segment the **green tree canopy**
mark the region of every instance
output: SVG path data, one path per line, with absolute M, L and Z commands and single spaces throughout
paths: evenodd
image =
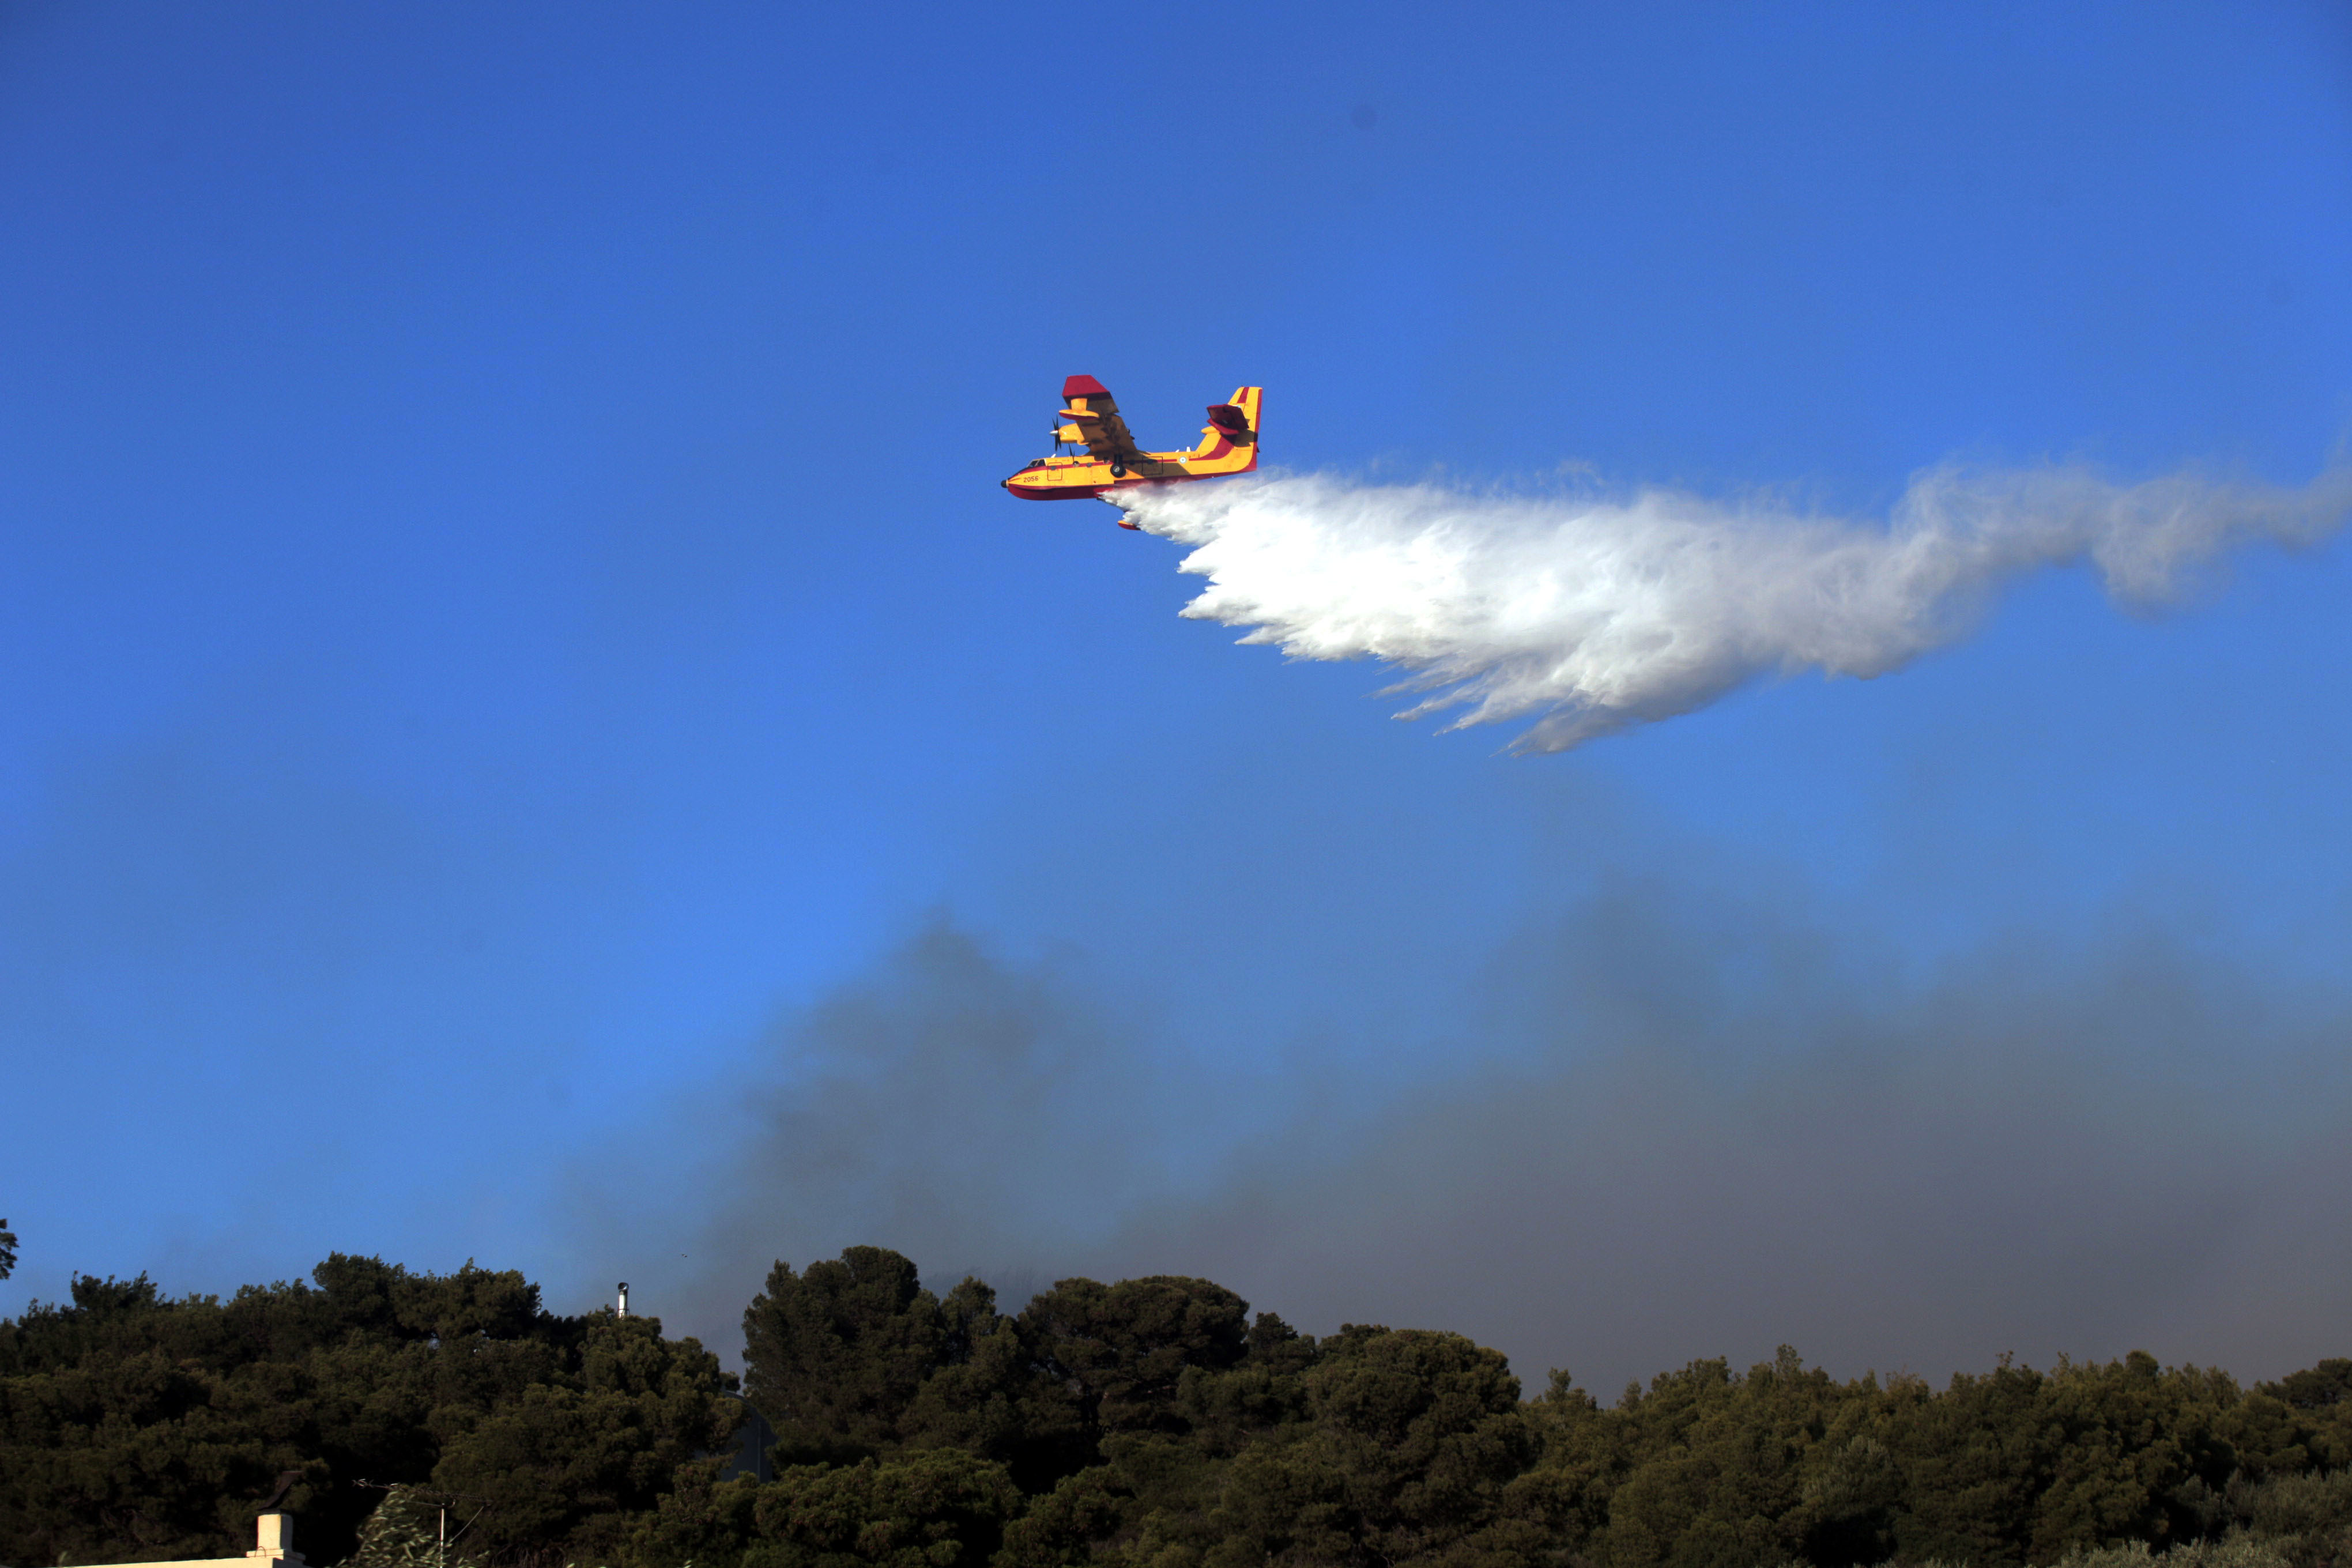
M 779 1463 L 851 1462 L 890 1451 L 902 1441 L 907 1411 L 926 1380 L 953 1358 L 951 1334 L 936 1296 L 922 1288 L 915 1266 L 899 1254 L 877 1247 L 856 1246 L 835 1260 L 812 1263 L 803 1274 L 780 1260 L 744 1313 L 746 1394 L 776 1430 Z
M 572 1539 L 591 1540 L 651 1506 L 681 1461 L 725 1443 L 734 1422 L 717 1360 L 694 1342 L 664 1340 L 656 1319 L 551 1316 L 521 1275 L 471 1266 L 441 1277 L 339 1253 L 315 1269 L 312 1282 L 244 1288 L 232 1298 L 164 1298 L 150 1279 L 75 1279 L 68 1304 L 36 1304 L 0 1329 L 0 1559 L 47 1563 L 239 1555 L 251 1545 L 251 1518 L 286 1470 L 301 1476 L 286 1503 L 301 1516 L 300 1542 L 314 1562 L 331 1563 L 354 1549 L 359 1526 L 383 1495 L 359 1483 L 425 1485 L 490 1500 L 474 1535 L 487 1554 Z
M 0 1562 L 65 1563 L 241 1552 L 258 1502 L 289 1469 L 304 1551 L 327 1568 L 425 1568 L 445 1500 L 466 1568 L 1853 1568 L 1889 1563 L 2126 1568 L 2172 1550 L 2165 1568 L 2324 1568 L 2352 1560 L 2352 1361 L 2328 1361 L 2258 1388 L 2142 1354 L 2041 1370 L 2003 1363 L 1935 1388 L 1913 1377 L 1836 1379 L 1788 1349 L 1742 1373 L 1722 1359 L 1695 1361 L 1603 1405 L 1560 1373 L 1530 1402 L 1501 1356 L 1451 1332 L 1354 1325 L 1318 1341 L 1200 1279 L 1064 1279 L 1009 1316 L 977 1279 L 936 1296 L 898 1253 L 862 1247 L 797 1271 L 780 1261 L 744 1318 L 751 1392 L 779 1431 L 773 1479 L 730 1475 L 736 1402 L 712 1355 L 646 1318 L 551 1315 L 520 1275 L 468 1267 L 442 1277 L 338 1254 L 303 1282 L 170 1300 L 150 1279 L 76 1279 L 70 1300 L 0 1324 Z

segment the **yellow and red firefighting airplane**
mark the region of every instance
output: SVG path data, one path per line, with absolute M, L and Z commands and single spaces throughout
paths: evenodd
M 1099 498 L 1113 490 L 1155 482 L 1183 480 L 1251 471 L 1257 466 L 1260 387 L 1239 387 L 1230 402 L 1210 406 L 1202 443 L 1189 451 L 1147 452 L 1139 449 L 1108 390 L 1090 375 L 1075 375 L 1066 379 L 1054 456 L 1038 460 L 1002 482 L 1013 496 L 1035 500 Z M 1083 445 L 1084 454 L 1063 454 L 1065 445 Z

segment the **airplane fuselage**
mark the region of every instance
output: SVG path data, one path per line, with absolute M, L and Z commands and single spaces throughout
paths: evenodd
M 1128 450 L 1123 457 L 1093 452 L 1052 456 L 1034 462 L 1001 482 L 1010 493 L 1026 500 L 1097 499 L 1111 491 L 1146 484 L 1192 479 L 1251 471 L 1257 466 L 1257 429 L 1261 388 L 1238 388 L 1231 403 L 1213 406 L 1202 443 L 1191 450 L 1159 452 Z M 1079 405 L 1074 415 L 1098 441 L 1100 426 L 1087 422 L 1086 395 L 1067 399 Z M 1079 439 L 1080 423 L 1063 427 L 1063 439 Z M 1098 409 L 1108 401 L 1106 395 L 1093 400 Z M 1123 422 L 1116 429 L 1124 437 Z

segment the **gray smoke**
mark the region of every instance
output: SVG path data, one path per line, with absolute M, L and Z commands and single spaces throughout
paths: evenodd
M 695 1191 L 723 1194 L 721 1217 L 691 1231 L 698 1261 L 669 1321 L 733 1347 L 735 1319 L 773 1258 L 802 1264 L 858 1241 L 898 1247 L 941 1284 L 975 1270 L 1018 1300 L 1063 1274 L 1201 1273 L 1316 1331 L 1362 1320 L 1458 1329 L 1505 1350 L 1530 1380 L 1560 1364 L 1602 1388 L 1706 1353 L 1764 1359 L 1784 1340 L 1836 1370 L 1982 1368 L 1999 1354 L 2106 1356 L 2135 1347 L 2265 1376 L 2338 1352 L 2352 1279 L 2352 1190 L 2340 998 L 2286 995 L 2158 936 L 2000 949 L 1909 986 L 1861 938 L 1829 939 L 1768 892 L 1728 909 L 1621 888 L 1519 942 L 1481 982 L 1475 1039 L 1431 1043 L 1483 1064 L 1379 1109 L 1332 1103 L 1313 1074 L 1243 1092 L 1095 998 L 1075 970 L 1012 966 L 947 925 L 923 931 L 869 981 L 778 1026 L 756 1115 Z

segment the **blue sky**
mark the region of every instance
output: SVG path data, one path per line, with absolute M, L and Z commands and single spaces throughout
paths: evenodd
M 2347 548 L 2252 552 L 2190 614 L 2134 620 L 2075 573 L 2021 584 L 1973 640 L 1877 682 L 1768 681 L 1707 710 L 1551 758 L 1499 756 L 1500 734 L 1394 723 L 1377 668 L 1297 664 L 1175 614 L 1198 584 L 1105 508 L 1016 503 L 995 482 L 1041 450 L 1061 376 L 1100 376 L 1148 445 L 1188 441 L 1202 404 L 1264 384 L 1268 462 L 1376 479 L 1539 485 L 1563 471 L 1880 510 L 1926 465 L 2084 459 L 2127 479 L 2188 466 L 2296 485 L 2325 468 L 2352 422 L 2352 24 L 2337 5 L 1277 6 L 1263 8 L 210 6 L 33 5 L 0 11 L 0 1046 L 9 1088 L 0 1202 L 26 1245 L 0 1311 L 62 1294 L 70 1273 L 152 1271 L 174 1290 L 299 1274 L 331 1248 L 526 1267 L 573 1308 L 620 1274 L 664 1284 L 667 1239 L 748 1194 L 729 1140 L 808 1086 L 809 1013 L 938 931 L 1099 1011 L 1155 1162 L 1110 1178 L 1072 1158 L 1005 1198 L 1015 1269 L 1212 1267 L 1123 1242 L 1335 1126 L 1368 1158 L 1416 1104 L 1546 1061 L 1640 1058 L 1641 1039 L 1542 1024 L 1628 889 L 1727 994 L 1781 984 L 1786 935 L 1883 1011 L 2002 987 L 2000 953 L 2031 954 L 2035 1006 L 2087 1007 L 2131 950 L 2297 1018 L 2066 1060 L 2087 1084 L 2176 1073 L 2221 1166 L 2276 1142 L 2278 1094 L 2314 1148 L 2344 1131 L 2329 1066 L 2352 917 L 2352 629 Z M 2151 1348 L 2272 1373 L 2318 1347 L 2191 1311 L 2146 1323 L 2104 1300 L 1995 1343 L 2008 1320 L 1921 1317 L 1917 1358 Z M 901 1222 L 789 1189 L 738 1249 L 805 1258 Z M 1471 1304 L 1463 1314 L 1363 1288 L 1538 1362 L 1601 1331 Z M 1720 1079 L 1811 1058 L 1817 1039 L 1761 1030 L 1733 1068 L 1688 1039 L 1654 1047 Z M 1770 1348 L 1787 1325 L 1723 1320 L 1664 1357 Z M 993 1118 L 1016 1163 L 1085 1120 Z M 2312 1322 L 2352 1302 L 2352 1263 L 2334 1257 L 2305 1289 Z M 1243 1258 L 1234 1284 L 1281 1310 L 1301 1278 Z M 1586 1195 L 1559 1192 L 1513 1210 L 1529 1248 Z M 2030 1100 L 2047 1062 L 2001 1057 L 1994 1082 Z M 740 1301 L 755 1280 L 735 1258 L 692 1289 Z

